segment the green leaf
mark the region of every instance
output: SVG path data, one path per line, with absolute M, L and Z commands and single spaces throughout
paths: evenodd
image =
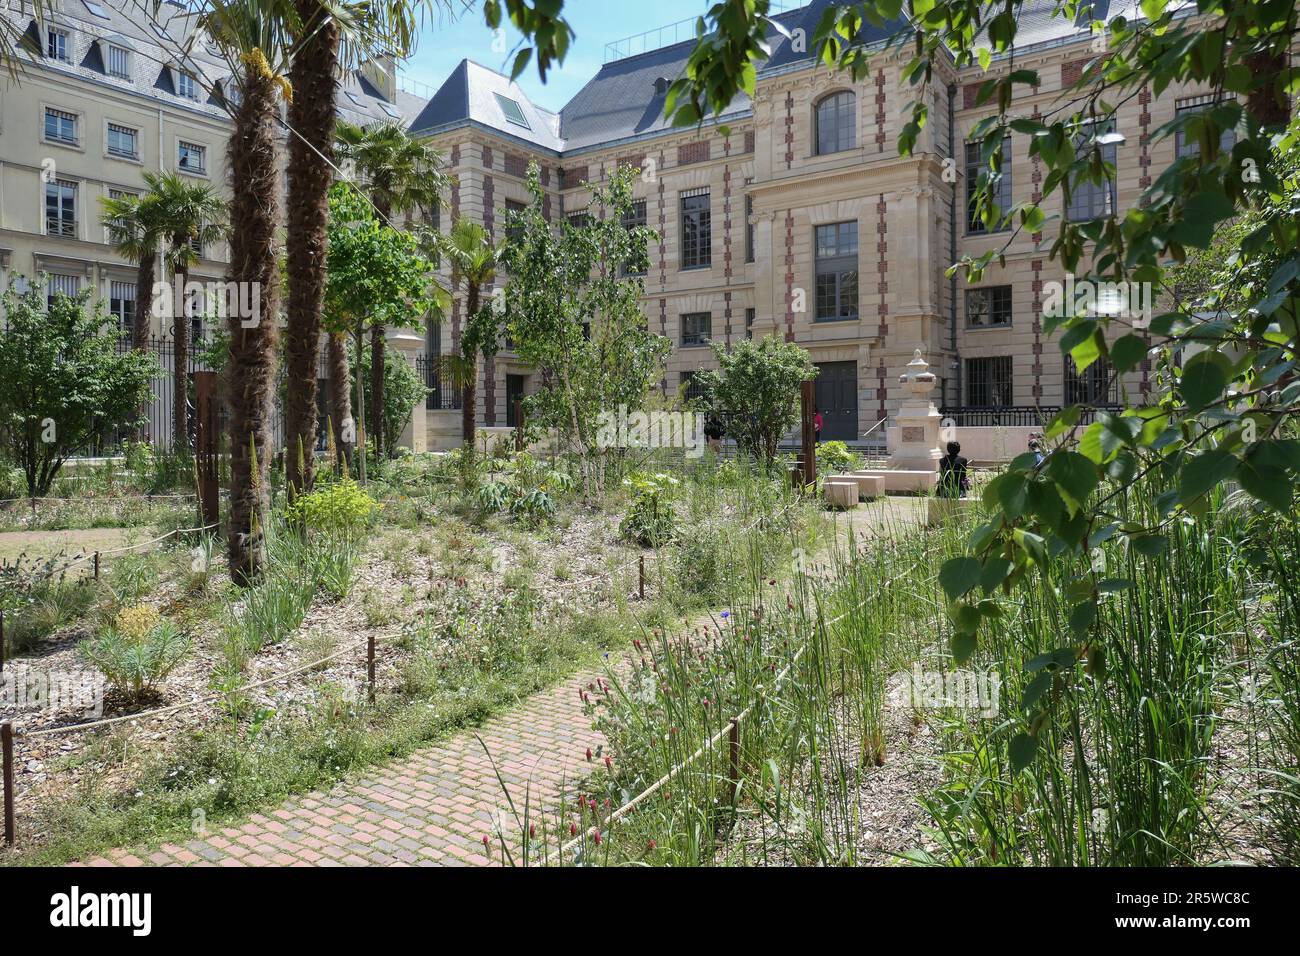
M 1049 478 L 1053 481 L 1072 516 L 1081 511 L 1090 495 L 1099 482 L 1096 466 L 1085 456 L 1076 452 L 1058 451 L 1052 455 L 1047 469 Z
M 1119 338 L 1110 346 L 1109 355 L 1112 364 L 1119 372 L 1127 372 L 1137 367 L 1144 359 L 1149 348 L 1147 341 L 1143 338 L 1135 334 L 1128 334 Z
M 1089 601 L 1078 605 L 1072 610 L 1069 619 L 1070 629 L 1077 634 L 1085 633 L 1091 627 L 1097 616 L 1097 606 L 1095 601 Z
M 991 558 L 985 562 L 980 578 L 980 586 L 986 594 L 991 594 L 1006 578 L 1014 566 L 1014 562 L 1005 558 Z
M 1149 558 L 1159 556 L 1168 548 L 1168 539 L 1162 535 L 1154 534 L 1135 535 L 1131 540 L 1131 547 L 1139 554 Z
M 939 571 L 939 582 L 949 600 L 955 600 L 968 592 L 979 583 L 982 569 L 978 560 L 972 557 L 958 557 L 946 561 Z
M 972 656 L 977 646 L 976 634 L 970 633 L 955 634 L 951 642 L 951 648 L 955 662 L 959 665 L 966 663 Z
M 1037 748 L 1037 737 L 1024 733 L 1019 733 L 1011 740 L 1008 753 L 1013 772 L 1017 773 L 1023 770 L 1033 761 Z
M 1179 382 L 1179 390 L 1189 409 L 1199 411 L 1219 399 L 1228 383 L 1228 373 L 1230 366 L 1228 359 L 1219 352 L 1207 350 L 1194 355 L 1185 365 Z
M 1195 456 L 1183 466 L 1178 494 L 1180 503 L 1185 503 L 1201 497 L 1223 481 L 1233 476 L 1241 462 L 1230 453 L 1221 449 L 1214 449 Z

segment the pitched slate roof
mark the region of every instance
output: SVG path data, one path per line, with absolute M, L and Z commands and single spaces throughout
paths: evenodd
M 558 152 L 563 146 L 559 131 L 559 116 L 531 102 L 520 86 L 501 74 L 466 58 L 460 62 L 410 126 L 413 133 L 426 133 L 467 121 L 475 123 L 542 148 Z M 516 103 L 525 124 L 512 120 L 506 111 L 510 105 L 502 100 Z
M 46 57 L 44 38 L 38 33 L 29 9 L 0 0 L 0 14 L 31 37 L 40 53 L 27 52 L 23 69 L 42 68 L 118 89 L 124 92 L 224 119 L 227 113 L 218 90 L 228 85 L 231 72 L 225 60 L 201 37 L 189 44 L 186 55 L 179 55 L 195 32 L 195 14 L 174 0 L 162 0 L 153 17 L 167 35 L 157 32 L 144 13 L 154 7 L 139 0 L 90 0 L 105 17 L 81 0 L 65 0 L 56 11 L 43 17 L 43 25 L 60 27 L 68 32 L 67 61 Z M 339 116 L 361 126 L 378 121 L 408 121 L 417 110 L 408 102 L 389 103 L 354 71 L 340 83 Z M 123 78 L 108 75 L 100 40 L 130 50 L 130 76 Z M 197 101 L 178 95 L 169 66 L 183 68 L 200 78 L 200 97 Z

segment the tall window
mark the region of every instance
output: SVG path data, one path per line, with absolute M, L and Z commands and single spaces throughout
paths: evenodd
M 647 205 L 645 200 L 637 200 L 632 203 L 630 211 L 622 219 L 622 226 L 626 229 L 642 228 L 647 226 Z M 622 275 L 645 275 L 648 270 L 648 249 L 646 254 L 642 254 L 640 263 L 630 261 L 622 267 Z
M 1094 361 L 1082 374 L 1078 372 L 1072 357 L 1066 356 L 1064 360 L 1064 399 L 1066 404 L 1114 405 L 1118 403 L 1118 380 L 1112 380 L 1112 368 L 1105 360 Z
M 46 44 L 47 56 L 52 59 L 67 62 L 69 58 L 69 36 L 66 30 L 53 27 L 47 28 Z
M 134 323 L 136 300 L 136 287 L 134 282 L 110 281 L 109 310 L 111 315 L 116 319 L 120 329 L 125 334 L 131 334 Z
M 138 159 L 138 130 L 109 122 L 107 129 L 107 152 L 118 157 L 134 159 Z
M 855 96 L 852 92 L 845 91 L 832 94 L 819 102 L 816 107 L 816 132 L 817 154 L 824 155 L 851 149 L 856 147 Z
M 576 229 L 582 229 L 586 227 L 589 221 L 589 213 L 585 212 L 577 212 L 570 214 L 566 217 L 569 224 Z
M 745 198 L 745 262 L 750 263 L 755 262 L 755 227 L 753 221 L 753 197 L 748 194 Z
M 971 328 L 981 328 L 1012 325 L 1012 286 L 994 286 L 966 290 L 966 325 Z
M 756 316 L 756 310 L 753 308 L 746 308 L 744 313 L 745 317 L 745 331 L 746 339 L 753 339 L 753 328 Z
M 816 282 L 815 287 L 815 319 L 821 321 L 858 318 L 858 223 L 854 221 L 815 227 Z
M 682 235 L 681 244 L 681 269 L 703 268 L 711 266 L 711 221 L 710 192 L 707 187 L 684 193 L 680 198 Z
M 56 180 L 45 184 L 46 235 L 77 238 L 76 206 L 77 183 L 63 180 Z
M 74 275 L 52 274 L 47 275 L 47 307 L 52 306 L 57 296 L 63 295 L 73 299 L 79 294 L 79 278 Z
M 184 172 L 202 174 L 206 172 L 206 146 L 179 140 L 178 153 L 178 166 Z
M 1012 356 L 994 356 L 996 357 L 970 358 L 966 360 L 967 404 L 976 407 L 1000 407 L 1013 405 Z
M 72 145 L 76 145 L 78 141 L 77 125 L 79 117 L 75 114 L 47 107 L 45 111 L 45 118 L 44 135 L 46 140 Z
M 681 346 L 700 346 L 707 345 L 711 335 L 711 313 L 704 312 L 690 313 L 681 315 Z
M 107 71 L 110 76 L 121 78 L 130 78 L 130 55 L 128 50 L 122 47 L 108 45 Z
M 1087 182 L 1080 183 L 1076 186 L 1067 210 L 1068 217 L 1072 222 L 1114 215 L 1116 208 L 1116 184 L 1114 178 L 1108 176 L 1102 184 Z M 1075 135 L 1075 152 L 1081 159 L 1086 151 L 1090 152 L 1097 144 L 1094 140 L 1110 136 L 1115 132 L 1112 120 L 1104 123 L 1089 124 Z M 1098 147 L 1103 161 L 1113 167 L 1117 158 L 1117 143 L 1102 141 Z
M 523 237 L 523 225 L 517 221 L 517 217 L 523 214 L 527 207 L 524 203 L 512 200 L 506 200 L 505 205 L 506 221 L 505 236 L 508 243 L 514 244 L 520 242 Z
M 1192 115 L 1214 109 L 1220 102 L 1212 95 L 1177 101 L 1176 108 L 1178 117 L 1184 120 Z M 1199 133 L 1194 133 L 1189 136 L 1186 127 L 1180 127 L 1176 133 L 1176 154 L 1178 158 L 1194 157 L 1199 155 Z M 1221 153 L 1231 151 L 1236 141 L 1235 129 L 1222 129 L 1219 147 Z
M 971 235 L 1002 231 L 1010 228 L 1010 220 L 1005 218 L 1012 204 L 1012 189 L 1011 138 L 1007 137 L 1003 139 L 1001 175 L 989 198 L 997 207 L 997 218 L 991 220 L 992 229 L 987 226 L 977 212 L 975 198 L 979 177 L 988 170 L 981 153 L 981 144 L 975 141 L 965 144 L 967 213 L 967 230 Z

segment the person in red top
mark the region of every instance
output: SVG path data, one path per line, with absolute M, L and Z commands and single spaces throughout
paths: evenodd
M 815 440 L 819 440 L 823 424 L 823 417 L 819 409 L 815 409 L 813 421 L 814 426 Z

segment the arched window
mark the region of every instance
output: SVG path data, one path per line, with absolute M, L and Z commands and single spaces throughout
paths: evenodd
M 817 154 L 823 155 L 851 149 L 856 146 L 855 99 L 853 92 L 844 91 L 830 94 L 816 105 L 816 130 Z

